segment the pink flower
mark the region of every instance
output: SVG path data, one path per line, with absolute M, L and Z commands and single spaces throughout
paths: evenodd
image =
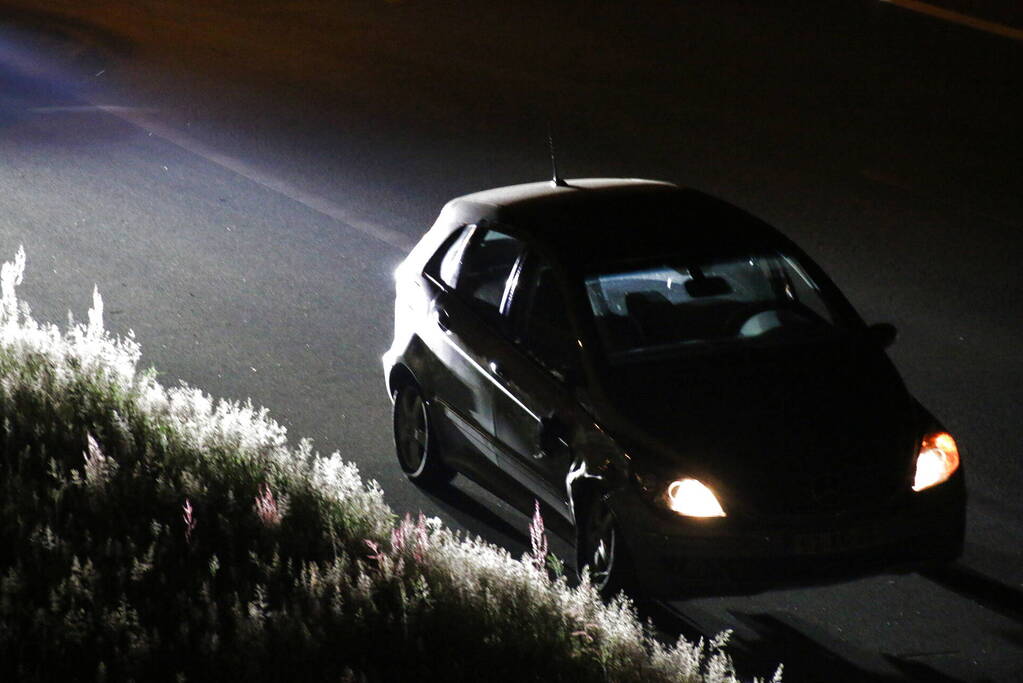
M 545 572 L 548 552 L 548 542 L 545 532 L 545 526 L 540 511 L 538 500 L 535 500 L 535 511 L 529 528 L 532 551 L 529 559 L 538 571 Z
M 282 518 L 282 511 L 268 484 L 262 484 L 259 489 L 259 493 L 255 498 L 255 510 L 258 516 L 265 526 L 272 527 L 279 525 Z
M 426 527 L 426 517 L 420 512 L 417 522 L 413 523 L 410 515 L 406 514 L 403 520 L 392 530 L 391 539 L 392 552 L 399 554 L 408 546 L 414 558 L 419 563 L 423 562 L 428 544 L 428 535 Z
M 189 499 L 186 498 L 183 508 L 183 518 L 185 525 L 185 532 L 186 542 L 190 544 L 191 540 L 192 534 L 197 525 L 197 521 L 193 515 L 193 508 Z
M 380 550 L 379 544 L 369 539 L 364 539 L 365 544 L 374 552 L 367 557 L 379 563 L 384 555 Z

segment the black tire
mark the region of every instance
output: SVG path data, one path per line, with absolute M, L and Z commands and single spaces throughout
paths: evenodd
M 393 414 L 394 440 L 398 462 L 408 479 L 418 485 L 426 487 L 445 484 L 451 481 L 456 473 L 440 460 L 437 445 L 428 407 L 418 387 L 412 384 L 407 384 L 398 389 L 395 396 Z
M 578 519 L 576 548 L 577 552 L 577 565 L 580 577 L 588 567 L 591 583 L 606 601 L 622 591 L 637 599 L 641 598 L 635 578 L 634 565 L 627 546 L 612 512 L 601 495 L 594 495 L 582 517 Z

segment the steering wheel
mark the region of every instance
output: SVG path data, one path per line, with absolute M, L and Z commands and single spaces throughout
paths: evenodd
M 729 316 L 725 329 L 734 336 L 740 336 L 741 330 L 755 317 L 767 312 L 776 312 L 781 313 L 788 312 L 793 313 L 809 322 L 816 323 L 824 322 L 820 315 L 805 305 L 797 301 L 787 300 L 789 301 L 769 301 L 754 303 Z

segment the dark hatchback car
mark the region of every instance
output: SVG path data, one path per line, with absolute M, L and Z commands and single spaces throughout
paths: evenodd
M 460 471 L 528 514 L 539 500 L 549 527 L 576 542 L 577 562 L 607 595 L 623 587 L 636 594 L 661 597 L 753 590 L 950 561 L 962 552 L 965 510 L 964 476 L 955 441 L 909 393 L 883 349 L 895 339 L 892 325 L 867 326 L 822 270 L 780 232 L 723 201 L 669 183 L 592 178 L 559 186 L 546 182 L 493 189 L 453 200 L 396 272 L 395 337 L 383 360 L 388 390 L 394 402 L 394 433 L 399 463 L 409 478 L 421 485 L 442 485 Z

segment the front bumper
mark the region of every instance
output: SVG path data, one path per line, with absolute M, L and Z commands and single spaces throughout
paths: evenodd
M 704 594 L 751 593 L 778 587 L 822 583 L 889 571 L 907 571 L 952 560 L 961 555 L 965 525 L 965 487 L 961 471 L 943 485 L 918 493 L 912 493 L 882 508 L 852 512 L 772 518 L 745 516 L 705 519 L 686 518 L 656 510 L 633 490 L 620 490 L 609 499 L 633 562 L 640 591 L 652 597 L 687 597 Z

